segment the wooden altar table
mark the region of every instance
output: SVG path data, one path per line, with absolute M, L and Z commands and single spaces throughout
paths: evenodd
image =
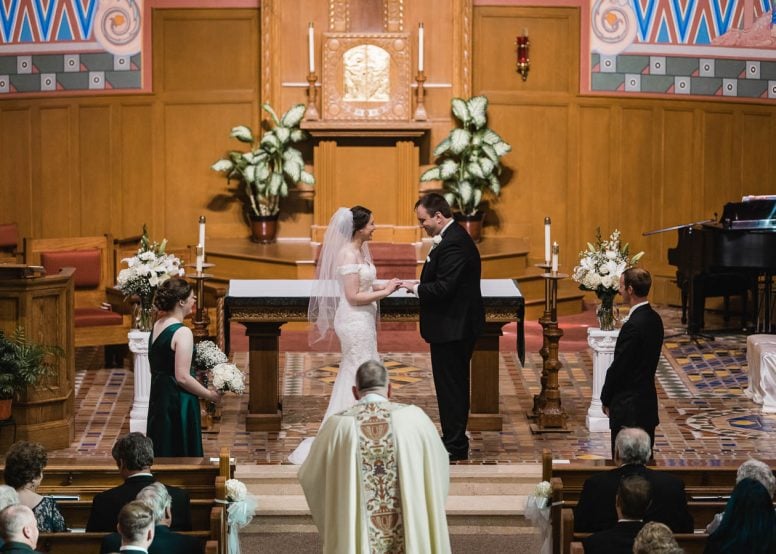
M 249 341 L 249 412 L 246 417 L 246 429 L 250 431 L 280 431 L 282 418 L 282 402 L 279 383 L 280 369 L 279 340 L 282 324 L 307 321 L 307 310 L 313 280 L 231 280 L 225 303 L 225 330 L 228 334 L 231 320 L 244 324 Z M 471 396 L 469 429 L 475 431 L 502 430 L 502 417 L 499 411 L 499 338 L 502 334 L 502 327 L 509 322 L 517 321 L 517 350 L 520 361 L 524 363 L 524 300 L 515 282 L 509 279 L 484 279 L 481 284 L 486 313 L 486 329 L 476 344 L 471 366 Z M 401 289 L 380 302 L 380 316 L 382 321 L 395 322 L 418 322 L 419 300 L 414 296 Z M 226 350 L 230 349 L 227 336 Z

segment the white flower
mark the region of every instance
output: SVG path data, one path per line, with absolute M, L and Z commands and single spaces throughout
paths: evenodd
M 241 395 L 245 389 L 244 376 L 240 370 L 233 364 L 229 363 L 219 363 L 210 370 L 210 379 L 215 389 L 220 392 L 233 392 Z
M 549 498 L 551 497 L 552 489 L 551 484 L 547 481 L 543 481 L 535 485 L 534 496 L 538 497 Z
M 441 243 L 442 239 L 442 235 L 440 233 L 439 235 L 435 235 L 432 240 L 435 246 Z
M 245 500 L 248 494 L 246 485 L 237 479 L 228 479 L 225 484 L 227 501 L 228 500 L 232 502 L 237 502 Z

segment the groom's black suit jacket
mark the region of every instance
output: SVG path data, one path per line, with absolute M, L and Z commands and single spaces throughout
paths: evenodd
M 420 333 L 427 343 L 442 343 L 478 337 L 484 327 L 484 308 L 480 289 L 481 271 L 481 262 L 478 249 L 469 234 L 454 221 L 443 233 L 442 241 L 432 249 L 424 266 L 420 278 L 420 283 L 417 290 L 420 304 Z
M 615 432 L 623 426 L 654 429 L 659 422 L 655 375 L 663 341 L 663 324 L 659 315 L 648 303 L 635 309 L 621 329 L 617 339 L 613 361 L 607 372 L 600 398 L 603 405 L 609 408 L 610 429 Z

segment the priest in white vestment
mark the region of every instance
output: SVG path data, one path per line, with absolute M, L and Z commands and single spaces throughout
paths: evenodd
M 435 427 L 423 410 L 417 407 L 389 402 L 390 386 L 386 369 L 379 362 L 369 361 L 359 367 L 353 392 L 359 401 L 354 407 L 332 416 L 322 426 L 298 475 L 324 546 L 324 552 L 335 554 L 389 553 L 426 554 L 451 552 L 445 510 L 449 484 L 449 458 Z

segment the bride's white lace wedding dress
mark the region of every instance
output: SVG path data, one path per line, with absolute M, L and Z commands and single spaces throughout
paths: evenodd
M 342 292 L 334 318 L 334 328 L 341 345 L 342 356 L 329 404 L 321 424 L 330 416 L 352 407 L 356 401 L 352 392 L 352 387 L 355 383 L 356 371 L 361 364 L 369 360 L 380 360 L 377 350 L 376 327 L 377 302 L 373 302 L 366 305 L 352 306 Z M 357 273 L 359 277 L 359 292 L 371 291 L 376 275 L 376 267 L 370 263 L 339 265 L 336 271 L 340 279 L 346 275 Z M 305 438 L 287 460 L 294 464 L 302 464 L 307 456 L 314 438 Z

